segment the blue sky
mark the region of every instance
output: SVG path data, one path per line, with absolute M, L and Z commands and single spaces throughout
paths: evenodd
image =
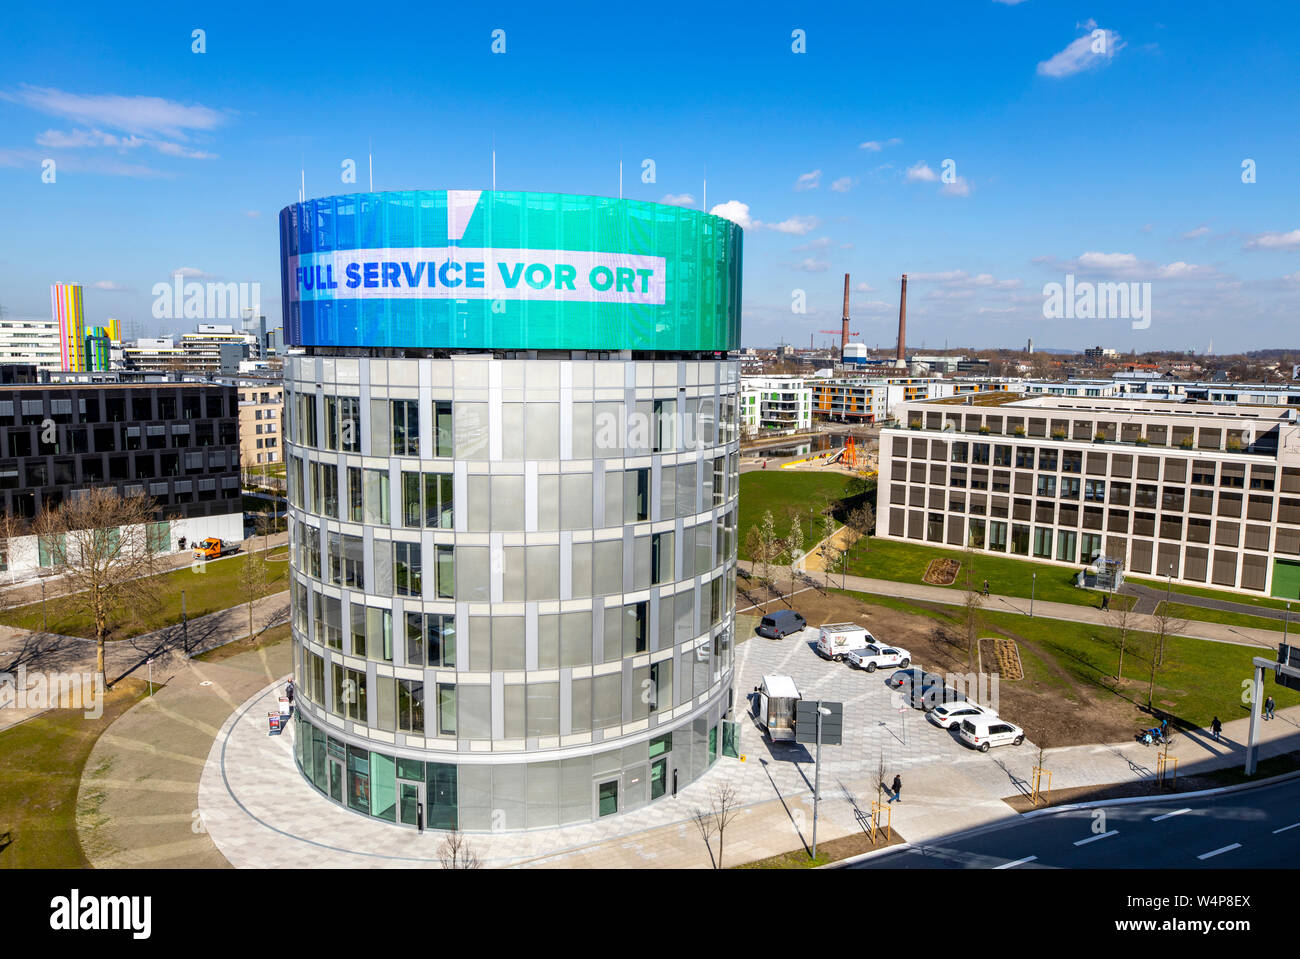
M 184 333 L 188 323 L 153 319 L 151 288 L 174 272 L 261 284 L 265 313 L 279 318 L 277 210 L 296 199 L 301 168 L 311 197 L 349 191 L 340 164 L 352 158 L 364 190 L 367 142 L 373 142 L 376 189 L 490 188 L 494 139 L 499 188 L 617 195 L 620 150 L 626 196 L 700 206 L 707 169 L 707 204 L 745 224 L 745 344 L 805 343 L 838 325 L 843 272 L 852 273 L 854 328 L 869 346 L 894 342 L 899 273 L 909 273 L 909 345 L 1085 347 L 1236 350 L 1296 346 L 1300 277 L 1299 9 L 1286 3 L 1216 4 L 955 0 L 922 5 L 750 6 L 567 4 L 465 8 L 317 3 L 292 12 L 271 4 L 223 4 L 197 14 L 162 5 L 21 4 L 7 9 L 0 45 L 0 303 L 11 317 L 48 317 L 50 282 L 82 282 L 88 324 L 116 315 L 128 334 Z M 1127 319 L 1045 320 L 1043 286 L 1070 273 L 1079 280 L 1151 283 L 1151 327 L 1136 331 Z M 206 53 L 192 53 L 192 30 L 206 30 Z M 506 53 L 491 53 L 492 30 L 505 30 Z M 1254 160 L 1257 182 L 1242 183 L 1243 160 Z M 792 52 L 793 30 L 805 30 L 806 53 Z M 655 183 L 642 183 L 642 160 L 655 161 Z M 56 182 L 41 182 L 44 160 L 55 160 Z M 805 291 L 807 313 L 792 312 L 795 290 Z

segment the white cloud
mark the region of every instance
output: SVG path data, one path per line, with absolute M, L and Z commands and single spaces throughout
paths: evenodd
M 1140 264 L 1135 254 L 1123 253 L 1105 253 L 1090 251 L 1081 255 L 1076 262 L 1080 268 L 1103 272 L 1126 272 L 1134 270 Z
M 873 292 L 877 289 L 864 282 L 859 282 L 854 289 L 858 292 Z
M 766 223 L 758 224 L 765 228 L 788 234 L 803 236 L 810 232 L 818 226 L 820 221 L 815 217 L 793 216 L 776 223 Z
M 1209 227 L 1205 225 L 1201 225 L 1183 234 L 1181 238 L 1185 240 L 1195 239 L 1208 234 L 1211 232 Z
M 1159 268 L 1158 272 L 1161 277 L 1169 279 L 1188 278 L 1213 274 L 1213 268 L 1188 263 L 1184 261 L 1176 261 Z
M 693 194 L 687 193 L 677 194 L 667 193 L 658 201 L 662 204 L 686 207 L 694 206 L 695 202 Z
M 807 242 L 793 248 L 791 252 L 799 252 L 821 250 L 828 248 L 832 242 L 829 237 L 824 236 L 811 239 Z
M 244 211 L 242 215 L 246 217 L 252 219 L 256 219 L 261 217 L 261 211 L 255 210 L 247 210 L 249 211 Z
M 716 205 L 710 210 L 710 214 L 723 217 L 728 219 L 745 229 L 749 229 L 754 223 L 751 219 L 748 205 L 731 199 L 725 203 Z
M 184 140 L 189 132 L 214 130 L 225 119 L 221 112 L 202 105 L 188 105 L 153 96 L 81 95 L 55 89 L 24 85 L 17 91 L 0 93 L 0 99 L 22 104 L 42 112 L 63 117 L 95 127 L 106 127 L 144 136 L 155 135 Z
M 968 181 L 964 177 L 958 176 L 952 183 L 945 183 L 940 192 L 945 195 L 966 197 L 970 195 L 970 189 Z
M 200 278 L 211 278 L 213 275 L 197 268 L 187 267 L 182 267 L 171 271 L 170 275 L 174 275 L 178 274 L 185 278 L 195 279 Z
M 1288 250 L 1300 248 L 1300 228 L 1286 233 L 1276 232 L 1265 232 L 1252 237 L 1245 245 L 1246 250 Z
M 879 152 L 886 147 L 895 146 L 902 144 L 902 139 L 894 137 L 883 141 L 873 140 L 860 143 L 858 148 L 873 152 Z
M 827 261 L 809 257 L 802 260 L 797 263 L 793 264 L 793 268 L 801 271 L 813 273 L 826 271 L 829 265 Z
M 802 174 L 798 177 L 794 187 L 794 191 L 804 191 L 819 188 L 822 170 L 818 169 L 811 172 Z
M 933 182 L 939 179 L 937 175 L 923 160 L 906 169 L 905 178 L 907 182 Z
M 1113 31 L 1104 29 L 1098 30 L 1094 20 L 1077 26 L 1090 31 L 1087 35 L 1079 37 L 1049 59 L 1037 65 L 1037 74 L 1056 78 L 1064 78 L 1106 63 L 1125 45 L 1119 35 Z
M 93 288 L 98 290 L 112 292 L 128 292 L 130 288 L 113 281 L 101 280 L 92 284 Z
M 856 182 L 852 177 L 846 176 L 837 179 L 831 183 L 830 188 L 833 192 L 845 193 L 850 191 Z

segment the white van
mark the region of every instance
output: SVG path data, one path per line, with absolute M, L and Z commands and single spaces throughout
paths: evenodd
M 990 716 L 970 717 L 962 720 L 960 728 L 960 738 L 969 745 L 986 753 L 991 746 L 1010 744 L 1018 746 L 1024 741 L 1024 730 L 997 715 Z
M 875 639 L 867 629 L 854 623 L 823 624 L 819 629 L 815 648 L 820 655 L 833 661 L 841 661 L 847 653 L 875 644 Z

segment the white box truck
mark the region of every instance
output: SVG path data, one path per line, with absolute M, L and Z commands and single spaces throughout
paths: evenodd
M 847 653 L 864 648 L 875 643 L 875 639 L 866 628 L 854 623 L 835 623 L 820 626 L 815 648 L 820 655 L 833 661 L 841 661 Z
M 764 676 L 758 691 L 759 695 L 757 719 L 774 742 L 785 741 L 793 741 L 795 737 L 795 726 L 796 704 L 801 698 L 793 679 L 784 675 Z

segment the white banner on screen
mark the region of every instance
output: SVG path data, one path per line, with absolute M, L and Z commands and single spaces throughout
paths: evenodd
M 446 247 L 440 248 L 387 248 L 325 252 L 289 257 L 291 300 L 392 299 L 486 299 L 664 305 L 666 292 L 666 262 L 664 257 L 603 252 Z

